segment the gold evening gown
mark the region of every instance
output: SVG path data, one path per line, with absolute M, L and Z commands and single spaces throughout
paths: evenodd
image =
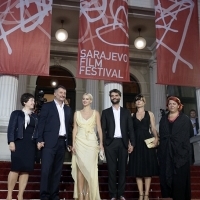
M 77 111 L 77 116 L 76 121 L 78 128 L 75 140 L 75 146 L 76 154 L 73 154 L 72 159 L 72 176 L 74 180 L 74 193 L 73 197 L 78 200 L 78 192 L 77 173 L 77 169 L 78 167 L 84 176 L 87 182 L 85 182 L 84 188 L 87 188 L 86 187 L 88 183 L 89 189 L 89 199 L 92 200 L 100 200 L 99 190 L 98 175 L 98 156 L 99 148 L 97 138 L 95 131 L 96 123 L 96 112 L 94 109 L 92 116 L 88 119 L 87 120 L 83 118 L 80 112 L 81 111 Z M 84 189 L 83 193 L 85 193 L 85 189 Z

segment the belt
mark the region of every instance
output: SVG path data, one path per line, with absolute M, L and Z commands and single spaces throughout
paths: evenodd
M 62 139 L 66 139 L 66 136 L 60 136 L 57 138 Z

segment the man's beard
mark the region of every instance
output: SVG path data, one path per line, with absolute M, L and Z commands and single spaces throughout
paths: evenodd
M 119 104 L 120 100 L 121 99 L 116 99 L 116 101 L 112 100 L 111 99 L 112 104 L 115 104 L 113 105 L 118 104 Z

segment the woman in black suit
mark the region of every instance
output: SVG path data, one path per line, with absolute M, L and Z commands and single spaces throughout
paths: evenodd
M 36 146 L 34 138 L 37 138 L 37 126 L 38 122 L 37 115 L 33 113 L 34 106 L 35 104 L 33 95 L 28 93 L 24 93 L 21 97 L 21 103 L 24 109 L 20 110 L 16 110 L 12 112 L 10 117 L 7 136 L 8 140 L 9 148 L 11 152 L 11 170 L 8 176 L 8 187 L 7 200 L 12 200 L 12 193 L 19 176 L 19 191 L 17 197 L 18 200 L 23 200 L 23 194 L 26 187 L 30 171 L 33 171 L 34 167 L 35 154 Z
M 169 113 L 163 116 L 160 121 L 159 131 L 160 137 L 160 144 L 158 148 L 158 155 L 160 167 L 160 181 L 162 197 L 165 198 L 171 198 L 174 200 L 191 200 L 190 181 L 190 139 L 193 135 L 193 128 L 190 120 L 188 116 L 187 116 L 181 112 L 183 106 L 180 100 L 176 97 L 170 96 L 167 101 L 167 106 Z

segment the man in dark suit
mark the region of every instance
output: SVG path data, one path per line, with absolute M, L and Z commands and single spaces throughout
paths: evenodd
M 41 162 L 42 160 L 41 171 L 40 194 L 40 200 L 59 200 L 59 186 L 63 163 L 65 155 L 65 151 L 68 146 L 71 146 L 71 142 L 72 135 L 71 137 L 72 127 L 72 113 L 70 107 L 64 104 L 64 101 L 66 97 L 66 90 L 64 86 L 58 86 L 54 91 L 55 99 L 51 102 L 45 103 L 42 107 L 40 114 L 38 126 L 38 144 L 37 142 L 38 149 L 42 149 Z
M 192 123 L 194 132 L 194 136 L 196 136 L 198 134 L 199 128 L 199 124 L 198 119 L 196 115 L 196 111 L 193 109 L 191 109 L 190 112 L 190 119 Z
M 133 125 L 132 123 L 131 114 L 127 109 L 120 107 L 121 91 L 114 89 L 109 92 L 110 99 L 112 103 L 112 107 L 109 108 L 102 111 L 101 123 L 102 127 L 103 135 L 103 140 L 108 169 L 109 177 L 108 185 L 109 187 L 109 192 L 111 200 L 115 200 L 119 197 L 120 200 L 125 200 L 124 195 L 125 186 L 126 172 L 127 161 L 128 157 L 128 153 L 131 153 L 135 144 Z M 116 173 L 118 169 L 119 180 L 118 178 L 118 188 L 116 185 Z
M 199 124 L 198 120 L 199 121 L 196 115 L 196 110 L 192 109 L 190 111 L 190 116 L 189 116 L 193 127 L 194 135 L 192 136 L 196 136 L 199 132 Z M 194 154 L 194 150 L 193 143 L 191 143 L 190 159 L 190 164 L 192 165 L 195 161 Z

